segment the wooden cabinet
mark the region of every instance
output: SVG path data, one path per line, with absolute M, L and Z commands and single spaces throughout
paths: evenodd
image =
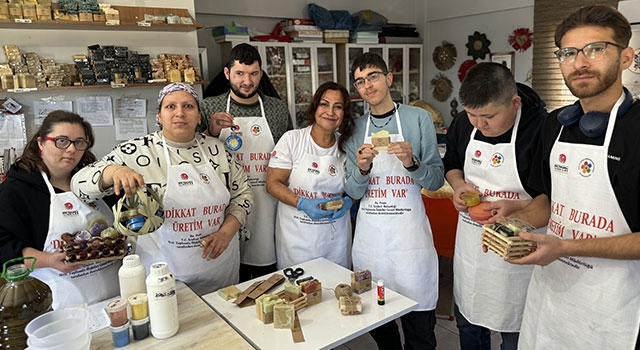
M 387 65 L 389 72 L 393 74 L 393 83 L 390 89 L 391 95 L 394 101 L 407 104 L 412 101 L 422 98 L 423 65 L 422 62 L 422 45 L 418 44 L 339 44 L 337 48 L 338 56 L 338 66 L 339 82 L 343 84 L 350 92 L 354 109 L 354 116 L 359 116 L 364 114 L 368 111 L 368 107 L 365 102 L 361 99 L 357 91 L 353 85 L 353 81 L 350 70 L 354 59 L 366 52 L 372 52 L 382 56 Z

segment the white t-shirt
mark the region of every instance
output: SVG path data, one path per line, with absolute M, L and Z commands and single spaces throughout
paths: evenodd
M 269 167 L 283 169 L 292 169 L 298 165 L 306 153 L 321 156 L 334 156 L 339 158 L 342 165 L 346 161 L 346 157 L 345 153 L 338 151 L 337 142 L 329 148 L 323 148 L 317 145 L 313 140 L 311 136 L 311 131 L 312 125 L 304 128 L 287 131 L 278 142 L 275 147 L 269 162 Z M 340 135 L 336 133 L 336 140 Z

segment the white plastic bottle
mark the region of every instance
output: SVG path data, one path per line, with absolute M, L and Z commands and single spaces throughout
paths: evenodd
M 179 324 L 177 300 L 175 286 L 175 278 L 172 272 L 169 271 L 168 266 L 166 262 L 157 262 L 150 265 L 150 273 L 146 280 L 146 284 L 148 297 L 149 315 L 151 324 L 151 332 L 154 337 L 159 339 L 163 339 L 171 337 L 178 331 Z
M 123 264 L 118 271 L 120 291 L 120 296 L 126 300 L 132 295 L 138 293 L 146 293 L 146 286 L 145 282 L 146 278 L 146 270 L 143 264 L 141 264 L 140 259 L 138 255 L 133 254 L 123 257 Z

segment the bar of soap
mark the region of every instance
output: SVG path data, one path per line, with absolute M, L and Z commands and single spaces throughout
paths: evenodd
M 390 143 L 390 136 L 388 131 L 386 130 L 381 130 L 381 131 L 374 133 L 372 133 L 371 137 L 371 141 L 374 146 L 376 150 L 383 150 L 387 148 L 387 147 Z
M 306 294 L 307 300 L 307 306 L 316 304 L 322 302 L 322 286 L 321 282 L 316 279 L 305 281 L 305 282 L 301 283 L 302 291 Z
M 264 314 L 272 313 L 275 305 L 282 304 L 283 300 L 278 297 L 277 295 L 273 294 L 264 294 L 256 299 L 256 307 L 261 309 Z
M 295 309 L 294 305 L 290 304 L 278 304 L 273 307 L 274 323 L 274 329 L 294 329 L 295 313 Z
M 354 315 L 362 313 L 362 304 L 360 296 L 341 296 L 339 300 L 339 305 L 340 311 L 342 315 Z
M 359 270 L 361 271 L 351 272 L 351 286 L 354 293 L 360 294 L 367 291 L 371 289 L 371 272 L 368 270 Z
M 460 198 L 464 201 L 466 206 L 469 207 L 475 206 L 479 204 L 480 204 L 480 197 L 478 192 L 465 192 L 460 195 Z
M 343 204 L 343 200 L 341 199 L 336 199 L 338 200 L 333 200 L 320 204 L 321 209 L 326 210 L 337 210 L 341 208 Z
M 240 294 L 241 290 L 234 285 L 232 285 L 218 290 L 218 294 L 222 299 L 227 300 L 235 299 Z
M 302 290 L 301 286 L 294 282 L 293 283 L 288 281 L 286 281 L 284 285 L 285 298 L 289 301 L 297 299 L 301 294 Z

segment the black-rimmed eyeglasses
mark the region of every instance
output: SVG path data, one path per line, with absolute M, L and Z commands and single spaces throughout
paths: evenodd
M 65 137 L 55 137 L 43 136 L 44 140 L 53 141 L 56 148 L 61 149 L 67 149 L 72 143 L 77 151 L 82 151 L 87 150 L 91 143 L 83 139 L 71 140 Z

